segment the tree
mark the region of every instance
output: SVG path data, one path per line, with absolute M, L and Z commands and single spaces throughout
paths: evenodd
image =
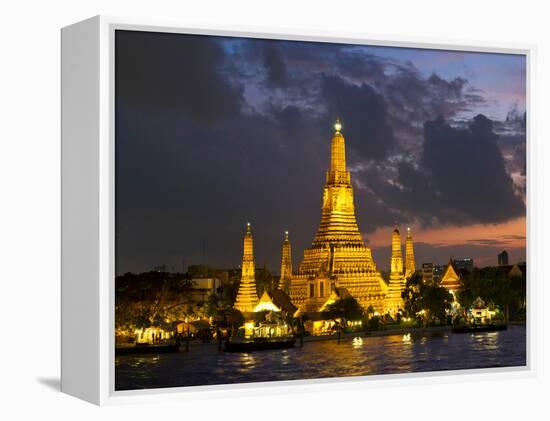
M 143 327 L 162 323 L 168 320 L 181 320 L 190 312 L 189 292 L 192 288 L 190 276 L 186 274 L 177 274 L 153 271 L 139 274 L 127 273 L 115 278 L 115 322 L 117 327 L 126 328 Z
M 511 313 L 514 314 L 524 307 L 525 299 L 524 286 L 526 285 L 520 280 L 522 276 L 510 276 L 499 267 L 487 267 L 485 268 L 476 268 L 462 280 L 464 288 L 457 295 L 457 299 L 464 308 L 470 308 L 475 298 L 479 296 L 486 302 L 492 302 L 503 310 L 506 319 L 509 319 Z
M 453 301 L 453 297 L 447 289 L 442 287 L 427 285 L 422 282 L 422 275 L 418 270 L 407 280 L 405 288 L 402 295 L 405 305 L 405 310 L 409 316 L 414 317 L 423 310 L 427 312 L 429 319 L 433 320 L 437 317 L 442 321 L 445 317 L 446 310 L 450 309 Z
M 325 310 L 323 312 L 323 316 L 329 319 L 335 320 L 336 319 L 341 318 L 345 320 L 361 320 L 363 317 L 364 311 L 358 302 L 354 298 L 350 296 L 351 297 L 341 298 L 330 304 L 326 306 Z
M 444 287 L 424 286 L 422 287 L 420 292 L 421 296 L 420 303 L 423 309 L 427 311 L 430 319 L 433 321 L 436 317 L 443 321 L 446 316 L 446 311 L 450 309 L 453 298 L 452 294 Z
M 405 310 L 409 316 L 413 317 L 417 316 L 415 315 L 422 310 L 421 295 L 421 290 L 423 287 L 422 277 L 421 273 L 417 271 L 407 280 L 405 288 L 402 293 L 402 297 L 404 301 Z

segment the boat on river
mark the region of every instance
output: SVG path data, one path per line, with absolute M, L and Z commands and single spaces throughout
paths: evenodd
M 281 320 L 269 320 L 261 322 L 256 327 L 253 322 L 246 323 L 243 327 L 239 328 L 237 332 L 225 342 L 224 351 L 229 352 L 246 352 L 259 351 L 273 349 L 283 349 L 295 347 L 295 338 L 289 326 Z
M 295 347 L 295 337 L 289 337 L 287 338 L 275 338 L 271 339 L 267 338 L 257 338 L 239 341 L 237 340 L 228 340 L 225 344 L 224 351 L 229 352 L 248 352 L 275 349 L 285 349 Z

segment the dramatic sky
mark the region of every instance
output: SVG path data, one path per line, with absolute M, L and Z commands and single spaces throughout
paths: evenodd
M 328 167 L 333 122 L 338 116 L 342 122 L 359 226 L 380 270 L 389 268 L 389 248 L 393 224 L 413 228 L 418 266 L 423 262 L 445 263 L 451 257 L 473 257 L 477 265 L 496 264 L 496 253 L 507 248 L 513 262 L 525 259 L 526 185 L 526 65 L 525 56 L 435 50 L 116 31 L 116 273 L 145 271 L 164 263 L 169 270 L 181 271 L 183 265 L 206 263 L 218 267 L 233 267 L 240 263 L 246 221 L 253 224 L 256 263 L 278 273 L 283 232 L 289 229 L 295 268 L 300 263 L 304 247 L 309 246 L 318 227 L 325 172 Z

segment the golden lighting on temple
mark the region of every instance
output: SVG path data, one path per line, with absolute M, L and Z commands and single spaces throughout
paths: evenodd
M 391 273 L 390 271 L 389 290 L 386 299 L 385 307 L 385 312 L 393 316 L 395 315 L 404 308 L 404 303 L 401 293 L 405 289 L 406 281 L 403 270 L 403 262 L 401 244 L 401 239 L 399 230 L 395 228 L 392 235 Z
M 370 248 L 364 245 L 363 238 L 357 226 L 351 177 L 346 165 L 345 139 L 341 132 L 342 127 L 338 119 L 334 126 L 335 131 L 331 141 L 330 167 L 326 173 L 325 184 L 323 194 L 320 225 L 311 246 L 305 249 L 302 262 L 292 278 L 289 293 L 292 303 L 299 308 L 297 313 L 320 312 L 333 293 L 347 293 L 356 299 L 365 310 L 370 306 L 381 312 L 385 312 L 385 298 L 388 288 L 373 260 Z
M 243 256 L 241 270 L 241 280 L 236 300 L 234 307 L 238 310 L 244 313 L 249 312 L 253 312 L 258 302 L 258 297 L 256 288 L 254 256 L 253 251 L 253 239 L 251 231 L 251 224 L 247 222 L 247 229 L 244 237 L 243 252 Z
M 292 276 L 292 268 L 291 247 L 289 239 L 289 232 L 285 230 L 285 237 L 282 246 L 282 255 L 280 272 L 279 289 L 283 291 L 288 294 Z
M 325 175 L 325 184 L 323 190 L 320 225 L 310 247 L 304 249 L 303 258 L 296 272 L 292 268 L 291 248 L 288 231 L 284 231 L 284 239 L 282 244 L 280 277 L 278 288 L 288 294 L 292 304 L 298 308 L 294 316 L 310 313 L 320 313 L 329 304 L 343 297 L 351 296 L 365 309 L 372 307 L 374 315 L 385 314 L 396 315 L 404 306 L 401 294 L 405 287 L 406 280 L 415 270 L 413 245 L 410 227 L 408 228 L 405 249 L 405 265 L 402 256 L 400 235 L 397 229 L 393 232 L 392 241 L 391 271 L 389 284 L 383 279 L 372 257 L 371 249 L 365 245 L 356 220 L 353 189 L 350 172 L 346 164 L 345 138 L 341 132 L 342 125 L 338 118 L 334 124 L 334 131 L 330 146 L 330 163 Z M 234 307 L 242 312 L 250 312 L 267 310 L 279 311 L 266 292 L 258 299 L 254 275 L 254 262 L 252 236 L 250 223 L 247 223 L 244 246 L 241 282 Z
M 269 311 L 279 312 L 282 310 L 274 304 L 266 291 L 265 290 L 260 299 L 260 300 L 254 309 L 254 312 Z

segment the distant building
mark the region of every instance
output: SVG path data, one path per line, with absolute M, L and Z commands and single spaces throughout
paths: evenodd
M 201 306 L 207 302 L 211 296 L 217 294 L 218 290 L 221 286 L 221 280 L 217 278 L 192 278 L 192 285 L 191 298 L 193 302 Z
M 153 267 L 153 271 L 156 272 L 167 272 L 167 266 L 164 264 L 160 264 L 162 265 L 157 265 Z
M 460 259 L 453 259 L 453 262 L 456 269 L 461 272 L 463 271 L 472 272 L 474 267 L 474 262 L 472 258 L 464 258 Z
M 509 256 L 507 251 L 505 250 L 502 251 L 502 252 L 498 254 L 498 266 L 504 266 L 509 265 Z
M 433 263 L 423 263 L 422 266 L 422 283 L 430 285 L 434 283 L 434 267 Z

